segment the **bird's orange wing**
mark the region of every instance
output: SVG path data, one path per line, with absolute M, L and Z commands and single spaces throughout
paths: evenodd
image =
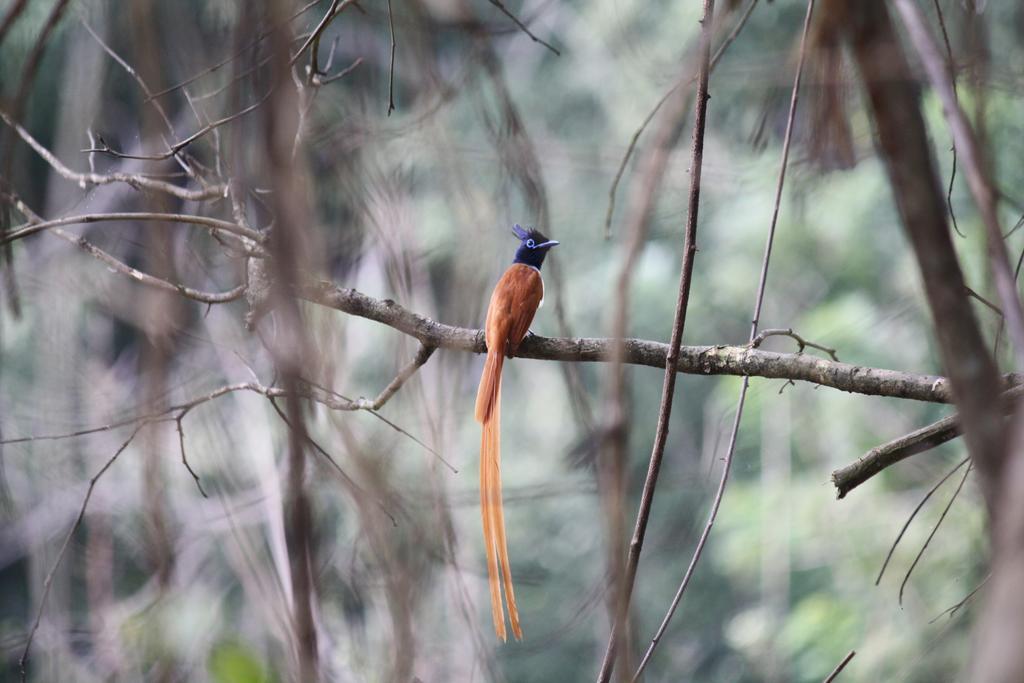
M 514 264 L 507 270 L 500 287 L 502 291 L 504 317 L 508 322 L 508 328 L 505 332 L 505 354 L 510 357 L 515 355 L 522 340 L 527 334 L 544 295 L 543 283 L 539 272 L 534 268 L 521 264 Z

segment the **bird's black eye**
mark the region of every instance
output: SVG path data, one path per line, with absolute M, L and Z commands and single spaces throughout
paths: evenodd
M 531 249 L 535 248 L 536 245 L 534 240 L 529 238 L 526 242 L 526 246 Z

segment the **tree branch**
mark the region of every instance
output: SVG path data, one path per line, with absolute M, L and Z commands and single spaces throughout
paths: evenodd
M 744 376 L 803 381 L 852 393 L 950 404 L 952 397 L 948 380 L 940 376 L 853 365 L 805 355 L 768 352 L 746 346 L 683 346 L 680 351 L 678 370 L 686 374 Z M 386 325 L 415 338 L 426 345 L 465 352 L 484 353 L 486 349 L 483 330 L 452 326 L 418 315 L 389 299 L 379 300 L 352 289 L 345 289 L 327 281 L 302 288 L 299 295 L 308 301 Z M 533 335 L 524 340 L 517 353 L 520 358 L 569 362 L 606 362 L 610 356 L 614 340 L 607 338 L 550 338 Z M 624 363 L 661 369 L 665 367 L 668 345 L 660 342 L 632 338 L 624 340 Z M 1008 385 L 1020 384 L 1024 378 L 1015 374 L 1007 376 Z
M 857 461 L 832 473 L 832 480 L 837 489 L 837 498 L 842 499 L 852 490 L 885 469 L 911 456 L 937 447 L 962 435 L 963 431 L 959 414 L 954 414 L 933 423 L 873 448 Z M 1011 414 L 1018 400 L 1024 393 L 1024 386 L 1015 386 L 1004 392 L 1005 409 L 1006 414 Z

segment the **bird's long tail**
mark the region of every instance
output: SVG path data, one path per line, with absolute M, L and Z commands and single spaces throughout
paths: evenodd
M 488 353 L 478 392 L 476 407 L 476 419 L 483 424 L 481 446 L 480 478 L 481 508 L 493 620 L 497 635 L 504 641 L 507 637 L 501 591 L 503 585 L 513 635 L 517 640 L 522 638 L 517 606 L 515 600 L 508 553 L 502 501 L 500 470 L 500 396 L 501 374 L 504 356 L 501 350 Z

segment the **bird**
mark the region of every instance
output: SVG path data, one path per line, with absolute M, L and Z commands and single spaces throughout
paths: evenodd
M 560 243 L 547 237 L 535 229 L 524 229 L 516 223 L 511 230 L 520 242 L 513 261 L 494 288 L 487 311 L 485 329 L 487 353 L 475 403 L 475 418 L 482 426 L 480 457 L 480 496 L 490 595 L 495 632 L 503 642 L 507 640 L 505 617 L 501 596 L 502 584 L 512 633 L 518 641 L 522 639 L 522 631 L 514 593 L 506 537 L 500 479 L 500 395 L 502 370 L 505 358 L 515 356 L 522 341 L 529 332 L 532 321 L 544 298 L 544 287 L 540 270 L 548 251 Z

